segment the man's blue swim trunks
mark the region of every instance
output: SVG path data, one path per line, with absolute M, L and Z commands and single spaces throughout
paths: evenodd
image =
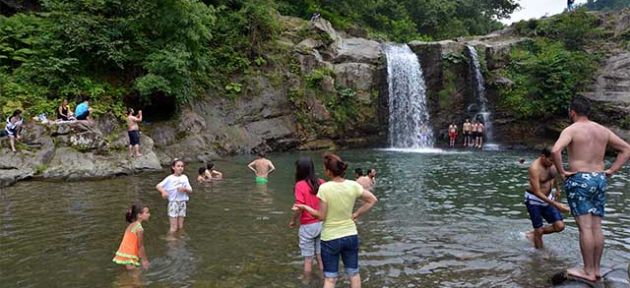
M 606 200 L 605 191 L 607 184 L 606 176 L 604 172 L 579 172 L 567 178 L 564 184 L 568 202 L 572 215 L 575 217 L 587 214 L 591 214 L 597 216 L 604 217 L 604 207 Z

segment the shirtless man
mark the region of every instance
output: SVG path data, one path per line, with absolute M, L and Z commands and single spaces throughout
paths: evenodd
M 476 138 L 477 140 L 477 129 L 478 125 L 477 121 L 473 119 L 472 121 L 471 128 L 471 135 L 469 143 L 469 147 L 471 147 L 475 148 L 477 143 Z
M 476 143 L 476 147 L 478 148 L 482 148 L 483 146 L 483 138 L 484 128 L 485 128 L 482 122 L 480 122 L 477 124 Z
M 564 224 L 562 216 L 560 212 L 569 212 L 569 207 L 554 200 L 560 199 L 560 188 L 557 180 L 556 182 L 557 171 L 553 164 L 550 148 L 545 147 L 538 158 L 532 162 L 528 170 L 529 178 L 529 184 L 524 196 L 524 202 L 527 208 L 534 230 L 527 233 L 527 237 L 533 240 L 534 244 L 537 249 L 543 248 L 543 244 L 542 235 L 560 232 L 564 230 Z M 543 217 L 550 225 L 543 227 Z M 553 187 L 556 189 L 555 194 L 550 193 Z
M 248 166 L 251 170 L 255 172 L 256 178 L 256 183 L 261 184 L 266 184 L 268 181 L 268 175 L 275 170 L 273 163 L 269 160 L 265 158 L 265 153 L 260 151 L 257 155 L 257 159 L 248 164 Z
M 463 139 L 464 137 L 463 147 L 467 147 L 471 145 L 471 124 L 469 120 L 470 119 L 466 119 L 464 124 L 463 125 Z
M 142 112 L 143 111 L 139 110 L 137 116 L 134 116 L 134 110 L 131 108 L 129 108 L 127 118 L 128 130 L 129 142 L 128 151 L 129 157 L 134 157 L 132 156 L 139 157 L 143 155 L 140 152 L 140 136 L 139 127 L 138 123 L 142 121 Z M 133 153 L 135 148 L 135 154 Z
M 455 146 L 455 141 L 457 137 L 457 127 L 453 122 L 449 125 L 448 129 L 449 143 L 449 147 L 454 148 Z
M 575 217 L 579 230 L 580 249 L 584 266 L 568 269 L 567 273 L 572 276 L 594 281 L 601 277 L 600 264 L 604 246 L 604 237 L 601 227 L 601 223 L 604 216 L 605 192 L 608 177 L 620 170 L 630 157 L 630 145 L 607 128 L 589 120 L 590 104 L 585 98 L 574 98 L 569 109 L 569 116 L 573 124 L 562 131 L 552 150 L 553 161 L 559 173 L 565 180 L 565 189 L 571 214 Z M 608 169 L 605 168 L 604 157 L 607 146 L 618 151 L 617 158 Z M 568 151 L 569 170 L 564 170 L 561 153 L 566 147 Z
M 355 181 L 360 184 L 363 188 L 367 190 L 371 189 L 371 182 L 370 178 L 366 175 L 363 175 L 363 172 L 361 168 L 356 168 L 358 169 L 355 169 L 356 180 Z

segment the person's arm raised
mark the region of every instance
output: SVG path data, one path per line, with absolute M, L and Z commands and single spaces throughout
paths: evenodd
M 606 176 L 611 176 L 623 167 L 630 157 L 630 145 L 614 133 L 609 130 L 609 136 L 608 145 L 612 148 L 618 151 L 617 158 L 609 168 L 605 170 Z
M 356 221 L 356 219 L 357 219 L 366 212 L 370 210 L 378 201 L 378 200 L 375 195 L 372 194 L 369 190 L 363 189 L 361 196 L 363 203 L 352 215 L 352 219 Z
M 552 158 L 555 166 L 558 172 L 562 176 L 563 180 L 577 172 L 570 172 L 565 170 L 563 165 L 562 158 L 562 151 L 571 143 L 572 139 L 571 133 L 568 127 L 562 131 L 562 132 L 559 138 L 555 143 L 552 149 Z

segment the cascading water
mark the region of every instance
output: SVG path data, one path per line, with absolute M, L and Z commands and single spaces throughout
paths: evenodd
M 474 93 L 476 97 L 478 103 L 479 111 L 475 118 L 481 116 L 484 126 L 485 142 L 489 143 L 493 143 L 493 133 L 492 116 L 490 112 L 487 107 L 488 101 L 486 97 L 485 88 L 485 82 L 482 74 L 477 52 L 474 46 L 466 46 L 468 52 L 471 59 L 470 65 L 472 78 L 475 86 Z
M 384 50 L 386 55 L 387 61 L 389 103 L 389 145 L 393 148 L 429 148 L 434 146 L 434 140 L 427 107 L 425 92 L 425 84 L 417 55 L 405 44 L 401 45 L 386 45 Z

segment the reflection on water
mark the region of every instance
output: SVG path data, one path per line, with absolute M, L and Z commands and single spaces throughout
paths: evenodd
M 56 282 L 71 287 L 321 287 L 318 279 L 305 285 L 300 278 L 302 261 L 297 244 L 297 229 L 288 228 L 292 200 L 293 166 L 298 154 L 278 154 L 270 156 L 278 170 L 271 176 L 268 185 L 257 185 L 251 172 L 247 169 L 248 157 L 239 157 L 216 163 L 226 176 L 225 180 L 193 188 L 184 231 L 172 241 L 167 241 L 168 222 L 165 202 L 154 187 L 168 172 L 98 181 L 57 183 L 47 182 L 25 182 L 0 190 L 0 283 L 12 283 L 8 287 L 46 287 Z M 399 151 L 362 150 L 342 152 L 341 156 L 350 162 L 350 169 L 375 167 L 378 171 L 376 194 L 380 201 L 373 210 L 359 221 L 362 275 L 365 287 L 542 287 L 553 272 L 580 263 L 577 229 L 572 218 L 567 219 L 567 229 L 561 233 L 545 236 L 546 249 L 537 252 L 522 234 L 532 228 L 521 198 L 526 184 L 527 166 L 515 164 L 519 157 L 526 155 L 506 152 L 453 153 L 449 152 L 403 153 Z M 607 239 L 603 262 L 608 266 L 630 262 L 630 197 L 627 193 L 630 182 L 627 169 L 610 180 L 604 227 Z M 151 206 L 152 218 L 145 226 L 146 247 L 152 269 L 139 275 L 130 274 L 112 263 L 111 259 L 125 228 L 124 214 L 130 202 L 140 201 Z M 319 154 L 313 153 L 318 169 L 322 166 Z M 526 159 L 529 163 L 538 154 L 532 151 Z M 195 175 L 190 166 L 186 174 Z M 45 273 L 54 267 L 55 273 Z

